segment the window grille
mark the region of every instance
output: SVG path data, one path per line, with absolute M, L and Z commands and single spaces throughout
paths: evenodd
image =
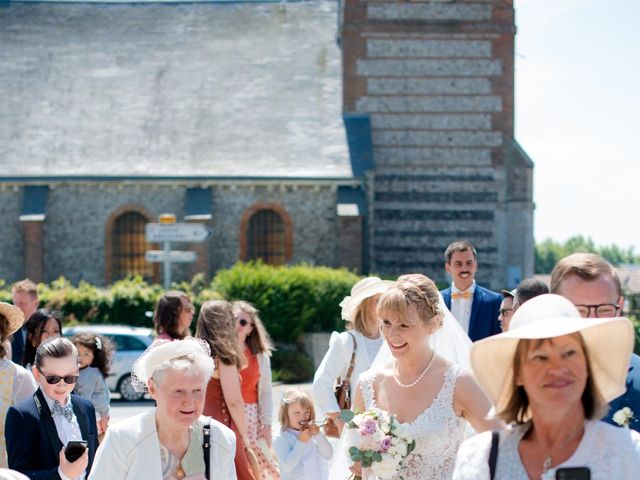
M 285 230 L 283 221 L 279 214 L 272 210 L 261 210 L 253 214 L 249 222 L 248 235 L 248 259 L 253 260 L 262 259 L 265 264 L 280 265 L 285 264 Z
M 116 219 L 112 233 L 112 241 L 113 249 L 112 264 L 113 280 L 125 277 L 130 274 L 137 274 L 142 275 L 145 280 L 151 280 L 153 276 L 153 266 L 145 261 L 145 251 L 151 249 L 151 245 L 146 242 L 145 235 L 145 227 L 147 220 L 142 214 L 135 212 L 125 212 Z

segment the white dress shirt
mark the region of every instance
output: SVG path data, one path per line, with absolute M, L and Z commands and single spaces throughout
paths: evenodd
M 52 417 L 61 443 L 66 447 L 67 443 L 72 440 L 83 440 L 82 435 L 77 418 L 74 411 L 71 423 L 61 414 L 56 414 L 52 413 Z M 76 479 L 72 479 L 64 475 L 60 467 L 58 467 L 58 473 L 62 480 L 80 480 L 85 478 L 86 472 L 85 472 Z M 41 389 L 43 395 L 51 412 L 53 412 L 55 401 L 46 395 Z M 63 406 L 72 401 L 69 395 Z
M 473 295 L 475 291 L 475 279 L 470 287 L 464 292 L 469 292 L 470 294 L 469 298 L 454 298 L 455 293 L 463 293 L 452 283 L 451 289 L 451 312 L 456 319 L 457 319 L 461 326 L 468 335 L 469 331 L 469 325 L 473 300 Z

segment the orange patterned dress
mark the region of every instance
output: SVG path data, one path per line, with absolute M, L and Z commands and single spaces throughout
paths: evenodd
M 247 367 L 240 371 L 242 379 L 241 387 L 243 399 L 245 403 L 245 416 L 247 424 L 248 436 L 251 443 L 250 447 L 255 452 L 257 461 L 261 471 L 263 480 L 280 480 L 280 476 L 278 466 L 277 459 L 271 448 L 264 441 L 258 442 L 260 433 L 262 426 L 260 419 L 258 401 L 258 386 L 260 378 L 260 371 L 257 357 L 247 347 L 244 352 L 248 363 Z

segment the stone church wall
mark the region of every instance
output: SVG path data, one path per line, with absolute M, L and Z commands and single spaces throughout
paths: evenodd
M 84 280 L 94 284 L 105 284 L 105 245 L 106 225 L 115 211 L 127 205 L 138 207 L 156 221 L 160 213 L 174 213 L 181 222 L 184 218 L 186 185 L 172 184 L 127 183 L 103 184 L 90 183 L 80 184 L 55 184 L 49 189 L 44 227 L 44 281 L 50 281 L 62 275 L 73 282 Z M 338 249 L 339 223 L 336 214 L 336 192 L 334 186 L 282 185 L 244 185 L 218 184 L 212 186 L 212 217 L 207 223 L 214 233 L 207 241 L 205 250 L 210 274 L 221 268 L 229 267 L 239 260 L 239 238 L 240 220 L 244 211 L 256 203 L 270 202 L 280 204 L 291 218 L 293 226 L 293 263 L 305 262 L 320 265 L 338 266 Z M 22 202 L 22 190 L 16 185 L 15 189 L 5 187 L 0 193 L 0 250 L 2 257 L 0 264 L 0 279 L 12 282 L 24 276 L 22 225 L 19 220 Z M 179 281 L 188 278 L 188 264 L 172 266 L 172 278 Z M 184 243 L 174 243 L 172 249 L 188 250 L 192 246 Z

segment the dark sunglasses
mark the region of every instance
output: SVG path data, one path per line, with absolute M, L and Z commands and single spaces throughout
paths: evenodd
M 248 325 L 250 323 L 245 319 L 239 319 L 238 321 L 240 325 L 240 326 L 244 327 Z
M 43 375 L 46 380 L 48 384 L 54 385 L 59 383 L 62 379 L 66 384 L 71 385 L 77 383 L 79 376 L 77 375 L 58 376 L 56 375 L 45 375 L 39 367 L 36 369 Z

